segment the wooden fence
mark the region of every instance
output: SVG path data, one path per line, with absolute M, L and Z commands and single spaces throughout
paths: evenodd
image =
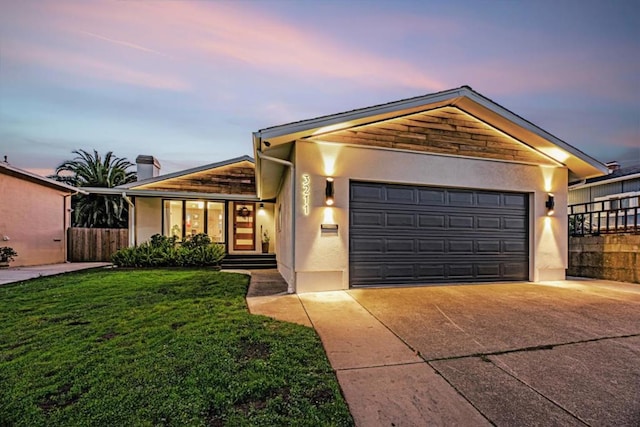
M 72 262 L 111 262 L 111 255 L 120 249 L 128 246 L 128 229 L 83 228 L 68 228 L 68 260 Z

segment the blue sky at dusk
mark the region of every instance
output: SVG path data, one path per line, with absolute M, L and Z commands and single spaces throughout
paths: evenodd
M 156 155 L 165 173 L 252 153 L 251 132 L 271 126 L 454 88 L 465 84 L 600 161 L 618 160 L 625 164 L 640 163 L 640 1 L 604 1 L 304 1 L 22 1 L 0 0 L 0 155 L 7 155 L 11 164 L 47 175 L 75 149 L 109 151 L 133 161 L 138 154 Z

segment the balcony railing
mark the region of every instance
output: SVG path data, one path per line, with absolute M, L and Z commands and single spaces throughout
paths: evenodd
M 568 206 L 569 220 L 569 232 L 570 236 L 578 236 L 607 234 L 640 233 L 640 196 L 631 196 L 633 197 L 615 198 L 601 201 L 577 204 Z

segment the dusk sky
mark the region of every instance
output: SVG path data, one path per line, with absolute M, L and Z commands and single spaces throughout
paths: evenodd
M 47 175 L 75 149 L 110 151 L 133 162 L 138 154 L 153 154 L 162 163 L 162 174 L 252 153 L 251 133 L 263 128 L 466 85 L 602 162 L 617 160 L 626 165 L 640 162 L 640 0 L 528 1 L 239 1 L 56 1 L 0 0 L 0 156 L 7 155 L 11 164 Z

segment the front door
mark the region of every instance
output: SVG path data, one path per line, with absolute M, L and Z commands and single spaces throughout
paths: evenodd
M 246 203 L 234 202 L 233 243 L 233 250 L 240 251 L 255 251 L 255 203 Z

